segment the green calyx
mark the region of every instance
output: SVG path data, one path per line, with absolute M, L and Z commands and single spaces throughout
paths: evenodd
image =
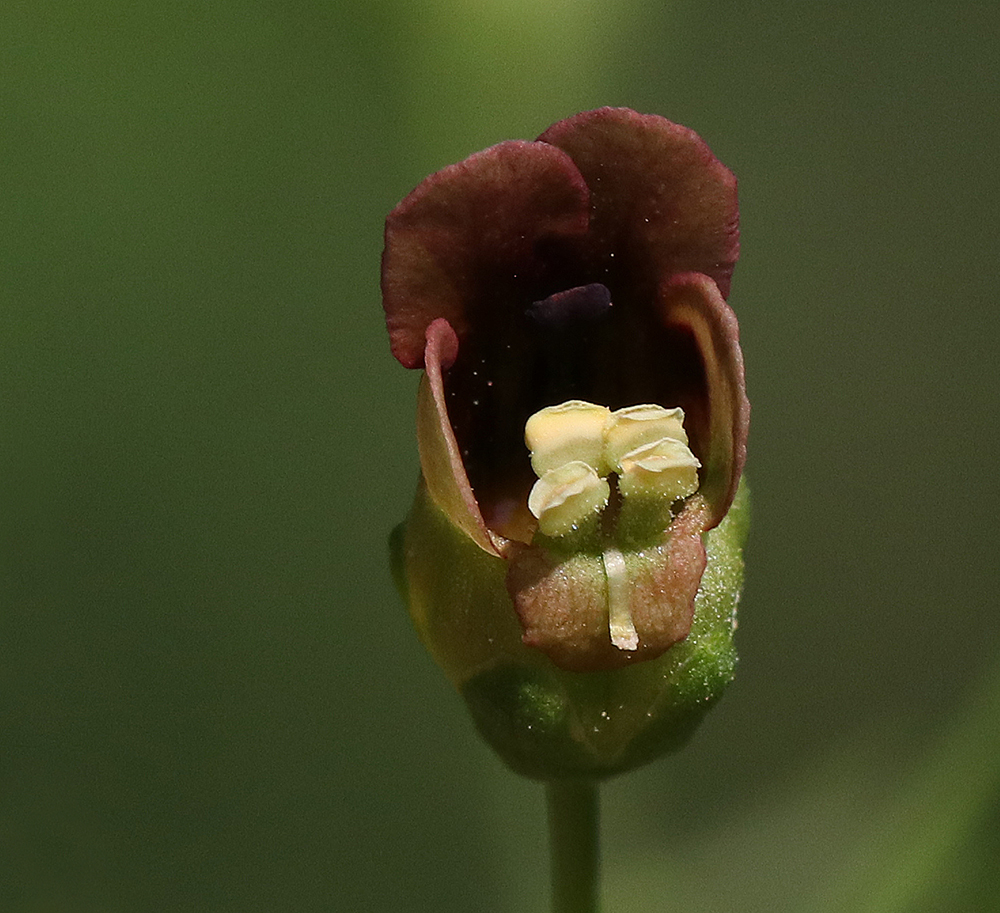
M 743 482 L 724 521 L 703 535 L 708 561 L 698 590 L 690 634 L 656 658 L 616 669 L 578 672 L 558 668 L 544 653 L 523 644 L 521 627 L 506 587 L 507 561 L 486 552 L 445 517 L 421 483 L 408 521 L 394 532 L 391 542 L 394 572 L 419 636 L 467 703 L 479 732 L 512 770 L 536 779 L 607 777 L 641 765 L 682 746 L 733 677 L 736 658 L 733 638 L 743 574 L 742 550 L 749 520 L 749 495 Z

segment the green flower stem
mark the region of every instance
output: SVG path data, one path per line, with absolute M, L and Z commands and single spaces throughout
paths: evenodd
M 552 913 L 597 913 L 599 889 L 599 806 L 597 781 L 583 780 L 561 780 L 548 783 L 546 787 L 551 863 Z

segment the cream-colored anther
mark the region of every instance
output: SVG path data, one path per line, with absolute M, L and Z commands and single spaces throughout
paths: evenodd
M 622 457 L 619 478 L 619 489 L 624 497 L 653 496 L 671 501 L 693 494 L 698 489 L 698 477 L 699 461 L 685 444 L 673 438 L 664 438 L 635 449 Z
M 540 531 L 545 535 L 555 537 L 566 535 L 587 519 L 603 510 L 609 501 L 610 490 L 608 482 L 598 476 L 594 469 L 583 461 L 575 460 L 547 472 L 534 484 L 528 499 L 529 510 L 538 519 Z
M 622 458 L 627 454 L 643 446 L 668 438 L 687 444 L 688 439 L 683 426 L 684 414 L 681 408 L 667 409 L 659 405 L 646 404 L 622 408 L 610 414 L 604 428 L 605 442 L 604 459 L 613 471 L 620 471 Z
M 547 472 L 573 461 L 580 461 L 600 472 L 604 448 L 604 426 L 611 413 L 607 407 L 573 399 L 559 405 L 545 408 L 530 417 L 525 425 L 525 441 L 531 453 L 532 468 L 540 478 Z

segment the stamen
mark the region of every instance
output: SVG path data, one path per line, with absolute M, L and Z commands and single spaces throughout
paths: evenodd
M 545 535 L 553 537 L 563 536 L 577 529 L 588 520 L 597 516 L 607 504 L 610 496 L 610 486 L 606 480 L 599 477 L 592 467 L 581 461 L 571 461 L 555 469 L 549 470 L 534 484 L 528 499 L 529 510 L 538 519 L 540 531 Z
M 697 491 L 700 464 L 687 445 L 683 411 L 648 403 L 610 411 L 607 407 L 576 399 L 542 409 L 529 418 L 525 427 L 525 441 L 531 453 L 532 466 L 539 479 L 530 492 L 528 507 L 546 536 L 565 536 L 603 511 L 610 501 L 609 476 L 617 476 L 617 488 L 625 502 L 621 514 L 616 510 L 605 519 L 606 533 L 613 537 L 622 534 L 628 542 L 664 531 L 671 521 L 671 504 Z
M 602 457 L 604 450 L 603 428 L 611 413 L 607 407 L 576 400 L 571 400 L 560 405 L 544 408 L 530 417 L 525 425 L 525 442 L 531 453 L 532 468 L 539 477 L 551 470 L 575 460 L 584 462 L 600 474 L 607 475 L 606 471 L 602 471 Z
M 619 488 L 625 498 L 640 496 L 652 497 L 672 502 L 695 493 L 698 486 L 698 470 L 701 464 L 687 446 L 677 439 L 664 438 L 637 448 L 623 456 L 620 461 Z
M 687 444 L 688 439 L 683 426 L 684 414 L 680 408 L 667 409 L 656 404 L 643 404 L 620 409 L 611 414 L 604 429 L 606 444 L 605 457 L 613 471 L 620 471 L 622 457 L 640 447 L 668 438 Z
M 632 651 L 638 649 L 639 639 L 631 616 L 630 605 L 630 590 L 626 564 L 622 552 L 615 548 L 607 548 L 602 556 L 606 574 L 609 615 L 609 632 L 612 643 L 621 650 Z

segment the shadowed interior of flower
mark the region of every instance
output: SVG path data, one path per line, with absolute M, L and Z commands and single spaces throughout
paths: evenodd
M 736 320 L 723 298 L 738 251 L 735 181 L 693 132 L 658 118 L 622 109 L 603 109 L 558 123 L 535 142 L 504 142 L 428 178 L 388 216 L 383 270 L 384 303 L 394 352 L 405 365 L 426 369 L 417 409 L 422 469 L 431 497 L 481 548 L 508 562 L 508 588 L 528 644 L 543 650 L 563 669 L 610 668 L 658 655 L 687 634 L 705 558 L 701 536 L 725 516 L 743 469 L 748 411 Z M 629 409 L 684 416 L 675 433 L 631 438 Z M 591 537 L 558 533 L 574 502 L 590 504 L 602 516 Z M 552 422 L 553 453 L 539 450 L 535 470 L 525 442 L 525 426 L 541 415 Z M 657 491 L 673 463 L 695 471 Z M 533 513 L 528 498 L 537 484 L 544 486 L 535 499 L 549 504 Z M 595 437 L 598 416 L 619 416 Z M 612 603 L 624 607 L 615 637 Z M 570 403 L 584 404 L 557 414 L 543 410 Z

